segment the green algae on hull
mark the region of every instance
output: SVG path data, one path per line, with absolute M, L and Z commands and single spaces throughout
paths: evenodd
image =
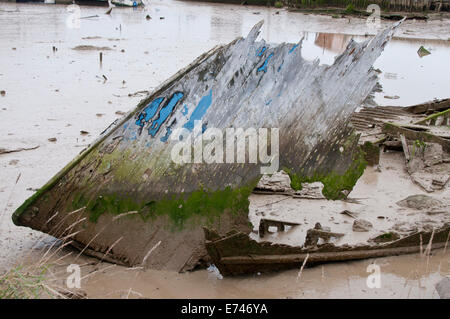
M 75 210 L 85 206 L 91 222 L 97 222 L 100 216 L 105 213 L 117 215 L 133 211 L 137 211 L 140 217 L 145 221 L 163 215 L 167 215 L 172 223 L 173 228 L 180 230 L 191 217 L 203 217 L 207 223 L 211 223 L 223 213 L 228 212 L 234 215 L 241 213 L 248 214 L 249 201 L 248 198 L 257 183 L 253 183 L 248 186 L 233 189 L 229 186 L 221 190 L 213 191 L 214 192 L 199 189 L 184 197 L 175 195 L 157 201 L 137 202 L 129 197 L 125 197 L 112 194 L 101 195 L 91 200 L 86 199 L 82 194 L 78 194 L 72 202 L 72 208 Z
M 321 173 L 315 173 L 310 177 L 297 174 L 286 168 L 284 169 L 291 179 L 291 187 L 295 190 L 302 190 L 302 183 L 310 183 L 319 181 L 323 183 L 324 187 L 322 193 L 327 199 L 336 200 L 345 198 L 346 196 L 342 191 L 351 191 L 356 183 L 363 173 L 367 165 L 367 162 L 364 157 L 365 153 L 360 149 L 350 167 L 341 175 L 333 171 L 327 174 Z

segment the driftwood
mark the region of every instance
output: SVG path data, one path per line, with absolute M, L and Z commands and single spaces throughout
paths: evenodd
M 27 148 L 9 149 L 0 148 L 0 155 L 3 154 L 13 153 L 18 152 L 31 150 L 35 150 L 35 149 L 39 148 L 39 145 L 36 146 Z
M 450 152 L 450 141 L 446 138 L 435 135 L 429 132 L 426 127 L 421 127 L 409 125 L 401 125 L 390 123 L 385 123 L 383 127 L 383 133 L 395 136 L 403 136 L 408 139 L 413 141 L 417 140 L 425 142 L 430 142 L 439 144 L 443 147 L 446 152 Z
M 273 226 L 277 227 L 277 231 L 281 232 L 285 231 L 285 226 L 296 226 L 300 224 L 296 223 L 290 222 L 276 220 L 263 218 L 260 220 L 259 229 L 259 237 L 261 238 L 265 236 L 265 233 L 269 232 L 268 231 L 269 227 Z
M 416 114 L 428 113 L 438 111 L 442 111 L 447 109 L 450 108 L 450 98 L 446 98 L 448 99 L 444 99 L 432 101 L 416 105 L 410 106 L 405 108 L 406 111 Z

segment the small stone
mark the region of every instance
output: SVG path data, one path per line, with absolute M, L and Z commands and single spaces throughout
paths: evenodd
M 5 96 L 6 95 L 6 91 L 5 90 L 1 90 L 0 93 L 1 96 Z
M 51 142 L 55 142 L 58 140 L 54 137 L 50 138 L 47 140 Z
M 82 135 L 86 135 L 90 133 L 87 131 L 81 130 L 80 133 Z
M 420 195 L 412 195 L 396 203 L 397 205 L 401 207 L 405 207 L 419 210 L 424 209 L 430 209 L 436 207 L 440 207 L 443 205 L 442 202 L 430 196 L 426 195 L 418 194 Z
M 370 230 L 373 226 L 370 222 L 363 219 L 356 219 L 354 222 L 352 227 L 353 231 L 358 232 L 366 232 Z

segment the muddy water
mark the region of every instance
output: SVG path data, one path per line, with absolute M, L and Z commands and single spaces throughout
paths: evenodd
M 246 34 L 255 23 L 263 18 L 266 22 L 260 35 L 269 42 L 297 42 L 301 37 L 305 38 L 303 55 L 309 59 L 320 58 L 323 63 L 331 63 L 353 35 L 356 41 L 364 40 L 364 35 L 372 33 L 361 19 L 335 19 L 325 16 L 306 15 L 267 8 L 173 1 L 158 1 L 146 9 L 115 8 L 111 15 L 105 15 L 105 7 L 81 7 L 79 28 L 68 22 L 67 6 L 59 5 L 0 3 L 0 90 L 6 90 L 6 96 L 0 96 L 0 148 L 39 147 L 34 150 L 0 155 L 0 269 L 18 263 L 42 235 L 27 228 L 14 227 L 10 218 L 13 211 L 96 137 L 107 126 L 118 117 L 116 111 L 130 111 L 143 96 L 129 96 L 130 93 L 153 88 L 206 50 Z M 385 92 L 376 95 L 377 102 L 384 104 L 410 104 L 422 102 L 437 97 L 448 97 L 448 84 L 449 64 L 444 62 L 450 57 L 450 21 L 436 19 L 426 23 L 406 21 L 396 36 L 402 37 L 391 42 L 375 65 L 382 70 L 380 78 Z M 206 271 L 186 275 L 168 274 L 151 271 L 141 274 L 144 283 L 158 277 L 160 287 L 167 287 L 164 293 L 146 291 L 147 296 L 187 296 L 191 293 L 201 295 L 204 291 L 215 292 L 205 296 L 262 296 L 285 297 L 320 296 L 356 296 L 348 282 L 363 287 L 367 260 L 363 262 L 324 266 L 327 285 L 317 284 L 322 276 L 322 267 L 305 270 L 301 284 L 292 284 L 295 271 L 255 278 L 218 280 Z M 413 296 L 435 297 L 432 285 L 436 279 L 448 273 L 448 258 L 431 260 L 437 265 L 422 276 L 419 285 L 406 266 L 411 262 L 420 267 L 421 260 L 416 256 L 385 259 L 390 266 L 387 283 L 398 282 L 383 294 L 394 293 L 399 297 L 406 297 L 404 282 L 410 285 Z M 112 289 L 128 289 L 124 274 L 108 281 Z M 107 293 L 93 284 L 86 287 L 90 294 L 97 296 Z M 421 44 L 433 53 L 423 58 L 418 57 L 416 51 Z M 277 289 L 267 291 L 266 279 L 277 284 Z M 37 245 L 38 251 L 53 239 L 44 236 L 44 241 Z M 399 95 L 397 100 L 385 99 L 383 95 Z M 173 285 L 173 279 L 182 282 L 182 286 Z M 99 62 L 99 51 L 103 52 L 103 62 Z M 306 282 L 309 288 L 297 290 Z M 152 20 L 144 19 L 148 13 Z M 423 281 L 428 288 L 422 289 Z M 52 143 L 48 138 L 57 138 Z
M 304 268 L 300 276 L 298 270 L 293 270 L 272 274 L 265 274 L 233 278 L 226 278 L 220 279 L 214 271 L 198 271 L 186 274 L 178 274 L 167 272 L 150 270 L 144 271 L 138 270 L 110 269 L 104 273 L 96 273 L 84 281 L 83 287 L 89 296 L 94 298 L 106 296 L 112 298 L 137 298 L 141 297 L 152 298 L 439 298 L 434 286 L 444 276 L 450 273 L 450 251 L 444 254 L 443 250 L 439 250 L 428 260 L 417 255 L 412 255 L 382 258 L 342 263 L 330 264 L 308 268 Z M 380 288 L 368 288 L 367 279 L 370 274 L 367 267 L 373 263 L 380 266 L 381 280 Z M 100 270 L 107 266 L 103 265 Z

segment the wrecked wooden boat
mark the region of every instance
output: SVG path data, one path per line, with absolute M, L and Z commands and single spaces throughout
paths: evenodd
M 205 227 L 205 245 L 212 262 L 224 276 L 257 273 L 309 266 L 327 262 L 345 261 L 414 253 L 424 256 L 429 255 L 432 249 L 447 248 L 450 237 L 450 202 L 448 182 L 450 178 L 450 152 L 446 147 L 449 136 L 448 116 L 450 109 L 450 98 L 408 107 L 365 107 L 352 115 L 351 123 L 360 137 L 359 142 L 368 165 L 364 174 L 372 168 L 375 179 L 375 186 L 365 192 L 358 191 L 358 184 L 352 197 L 329 204 L 323 194 L 324 185 L 320 183 L 302 183 L 303 189 L 294 190 L 288 175 L 282 172 L 262 178 L 254 190 L 249 217 L 255 227 L 250 235 L 235 230 L 221 236 L 213 229 Z M 416 192 L 415 184 L 428 193 L 439 193 L 432 197 L 422 193 L 404 198 L 398 185 Z M 423 180 L 419 183 L 417 174 L 430 174 L 428 186 Z M 387 188 L 382 182 L 383 178 L 390 185 L 393 178 L 401 180 L 398 184 Z M 397 161 L 383 159 L 388 152 L 396 153 Z M 379 167 L 389 164 L 383 176 Z M 383 198 L 377 199 L 375 192 L 383 193 Z M 405 130 L 414 131 L 405 137 Z M 319 215 L 326 208 L 325 218 Z M 395 175 L 395 168 L 402 173 Z M 416 171 L 411 172 L 412 165 Z M 405 180 L 410 178 L 409 185 Z M 408 194 L 408 189 L 402 192 Z
M 350 42 L 345 51 L 336 58 L 333 65 L 320 65 L 318 60 L 307 61 L 301 57 L 301 43 L 272 45 L 257 39 L 263 22 L 254 26 L 246 38 L 239 38 L 226 45 L 216 47 L 205 53 L 158 87 L 133 110 L 109 126 L 100 137 L 17 209 L 13 215 L 14 224 L 42 231 L 69 242 L 84 252 L 111 262 L 180 271 L 194 268 L 207 257 L 202 226 L 208 226 L 223 234 L 233 230 L 249 233 L 252 227 L 248 219 L 249 196 L 263 173 L 270 173 L 272 168 L 288 171 L 293 184 L 306 178 L 328 177 L 332 183 L 325 185 L 324 196 L 333 199 L 345 197 L 361 175 L 365 165 L 358 147 L 358 139 L 349 125 L 350 116 L 376 85 L 377 76 L 372 66 L 400 23 L 395 24 L 363 43 Z M 244 142 L 244 158 L 238 159 L 239 146 L 234 144 L 237 135 L 232 136 L 232 145 L 225 154 L 218 151 L 226 143 L 217 136 L 228 130 L 238 131 Z M 252 134 L 263 128 L 271 128 L 271 135 L 255 140 Z M 257 160 L 251 158 L 250 149 L 259 143 Z M 183 142 L 175 156 L 183 161 L 174 160 L 172 151 Z M 205 162 L 205 154 L 212 160 Z

